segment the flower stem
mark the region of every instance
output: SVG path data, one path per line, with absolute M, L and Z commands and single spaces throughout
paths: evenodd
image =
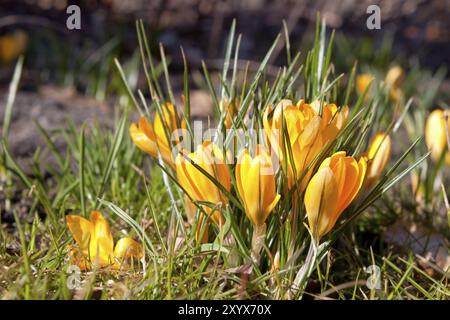
M 291 295 L 296 296 L 299 291 L 303 291 L 307 280 L 313 270 L 317 256 L 317 248 L 314 240 L 312 238 L 305 262 L 296 275 L 294 282 L 291 289 Z
M 266 233 L 266 228 L 267 228 L 266 224 L 264 224 L 260 226 L 254 226 L 252 239 L 251 256 L 252 260 L 255 265 L 259 265 L 260 255 L 265 241 Z

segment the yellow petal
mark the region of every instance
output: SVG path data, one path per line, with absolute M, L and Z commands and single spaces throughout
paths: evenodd
M 389 161 L 391 154 L 391 140 L 389 136 L 382 132 L 378 132 L 371 140 L 367 154 L 369 160 L 368 173 L 367 171 L 366 184 L 365 182 L 366 187 L 370 187 L 381 175 L 384 169 Z
M 403 69 L 399 65 L 395 65 L 389 69 L 386 75 L 385 80 L 386 84 L 390 87 L 394 88 L 398 88 L 401 84 L 403 81 L 404 77 L 404 73 Z
M 248 215 L 255 225 L 262 225 L 264 222 L 264 218 L 261 214 L 261 184 L 260 169 L 260 165 L 259 161 L 252 159 L 250 166 L 247 172 L 245 172 L 241 178 L 245 189 L 246 199 L 246 206 L 248 209 Z
M 448 152 L 444 111 L 439 109 L 435 109 L 429 116 L 426 123 L 425 133 L 426 143 L 427 147 L 431 150 L 431 157 L 434 162 L 438 162 L 441 157 L 443 152 Z M 450 119 L 448 125 L 450 131 Z
M 368 73 L 366 73 L 364 74 L 358 75 L 356 78 L 356 90 L 359 95 L 363 94 L 366 89 L 371 83 L 375 78 L 372 74 Z
M 279 197 L 276 193 L 274 172 L 271 159 L 266 150 L 261 145 L 257 145 L 257 154 L 253 159 L 249 154 L 247 149 L 243 150 L 239 156 L 236 168 L 236 179 L 238 192 L 244 203 L 246 216 L 257 226 L 260 226 L 264 224 L 268 216 L 278 202 Z
M 272 202 L 267 205 L 266 204 L 265 210 L 265 214 L 266 218 L 273 210 L 278 203 L 280 199 L 281 196 L 278 194 L 276 194 Z M 265 218 L 264 220 L 266 220 Z
M 116 244 L 114 250 L 114 257 L 117 259 L 122 260 L 131 258 L 131 257 L 139 259 L 142 258 L 143 254 L 143 249 L 142 244 L 139 243 L 131 238 L 127 237 L 123 238 L 121 238 Z
M 158 152 L 157 151 L 157 146 L 155 141 L 150 139 L 148 135 L 139 127 L 134 123 L 132 123 L 129 130 L 130 135 L 135 145 L 140 149 L 153 157 L 157 157 Z M 141 119 L 140 122 L 142 121 Z
M 261 162 L 260 172 L 261 186 L 260 192 L 261 192 L 260 199 L 262 211 L 263 220 L 265 221 L 276 205 L 280 197 L 276 192 L 275 174 L 271 158 L 265 149 L 261 149 L 261 151 L 258 156 Z
M 89 250 L 89 243 L 91 238 L 91 234 L 93 230 L 93 227 L 90 221 L 78 215 L 67 215 L 66 220 L 68 228 L 81 251 L 83 255 L 88 256 Z
M 312 144 L 313 144 L 317 137 L 320 130 L 321 118 L 318 116 L 314 116 L 305 128 L 300 137 L 299 136 L 300 147 L 303 149 Z
M 326 167 L 319 170 L 311 179 L 306 189 L 304 201 L 310 228 L 314 238 L 317 240 L 324 235 L 326 230 L 329 229 L 329 224 L 335 212 L 337 203 L 337 195 L 336 191 L 337 185 L 334 177 L 333 172 L 330 168 Z
M 246 195 L 245 188 L 243 184 L 242 179 L 243 173 L 248 172 L 248 170 L 250 166 L 251 161 L 247 149 L 244 149 L 240 154 L 238 157 L 235 174 L 236 176 L 237 190 L 246 208 L 246 212 L 249 210 L 246 206 L 247 201 L 246 200 Z
M 113 240 L 112 235 L 110 231 L 108 222 L 99 211 L 92 211 L 90 215 L 90 219 L 93 226 L 93 230 L 89 248 L 91 261 L 92 263 L 96 262 L 101 267 L 108 265 L 112 262 L 113 248 Z
M 197 146 L 197 150 L 187 156 L 191 161 L 180 155 L 176 157 L 176 170 L 178 179 L 181 185 L 191 197 L 196 201 L 206 201 L 220 205 L 224 205 L 229 201 L 221 192 L 214 182 L 200 171 L 197 167 L 201 168 L 218 181 L 225 189 L 229 190 L 231 186 L 230 178 L 226 167 L 222 158 L 221 163 L 217 164 L 217 154 L 213 154 L 214 147 L 209 141 Z M 205 210 L 215 222 L 219 224 L 223 222 L 223 218 L 219 210 L 212 210 L 209 206 L 204 206 Z

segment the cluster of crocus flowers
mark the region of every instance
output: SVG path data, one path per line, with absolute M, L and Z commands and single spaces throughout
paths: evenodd
M 249 153 L 248 149 L 244 149 L 238 158 L 236 169 L 236 181 L 238 192 L 245 206 L 245 213 L 255 226 L 262 226 L 280 199 L 280 195 L 276 193 L 275 174 L 271 157 L 262 145 L 257 146 L 256 154 L 253 158 Z
M 341 151 L 324 160 L 306 188 L 304 200 L 306 210 L 310 229 L 314 241 L 318 242 L 320 238 L 329 232 L 334 226 L 342 213 L 356 197 L 362 187 L 366 172 L 367 166 L 364 156 L 358 162 L 352 157 L 346 155 L 346 153 Z
M 111 266 L 117 269 L 123 269 L 128 267 L 128 261 L 132 258 L 140 259 L 143 254 L 143 249 L 141 244 L 128 237 L 122 238 L 117 242 L 115 246 L 108 222 L 102 214 L 98 211 L 92 211 L 89 220 L 79 215 L 70 215 L 66 216 L 67 225 L 77 245 L 70 250 L 69 254 L 73 263 L 77 265 L 82 270 L 90 270 L 93 266 L 101 268 Z
M 214 208 L 208 205 L 202 205 L 203 210 L 213 222 L 219 225 L 223 225 L 223 216 L 220 210 L 228 203 L 228 199 L 212 179 L 213 179 L 222 186 L 224 190 L 230 191 L 231 187 L 231 181 L 227 166 L 222 152 L 216 145 L 209 141 L 205 141 L 203 144 L 199 145 L 195 151 L 189 154 L 181 153 L 177 156 L 175 164 L 176 168 L 177 180 L 181 186 L 193 201 L 209 202 Z M 198 224 L 197 233 L 197 237 L 199 236 L 200 224 Z M 209 176 L 205 175 L 199 168 L 203 169 Z M 204 214 L 200 213 L 201 220 L 203 220 Z
M 427 147 L 431 150 L 431 159 L 436 163 L 440 161 L 441 157 L 445 157 L 445 161 L 447 165 L 450 165 L 450 150 L 448 138 L 450 134 L 450 112 L 446 110 L 437 109 L 432 111 L 428 118 L 427 118 L 425 130 L 425 138 Z
M 389 161 L 391 156 L 391 145 L 392 145 L 390 136 L 382 132 L 377 132 L 371 139 L 367 153 L 363 155 L 363 156 L 367 162 L 367 171 L 365 180 L 364 184 L 366 188 L 370 188 L 380 177 Z
M 314 159 L 318 156 L 325 146 L 334 140 L 344 125 L 348 115 L 348 107 L 344 107 L 340 109 L 334 104 L 322 103 L 315 101 L 310 104 L 301 99 L 295 106 L 290 100 L 282 100 L 274 109 L 269 106 L 266 110 L 263 117 L 263 124 L 270 145 L 279 158 L 282 168 L 287 173 L 289 189 L 301 181 L 298 188 L 303 191 L 312 173 L 311 165 Z
M 170 143 L 171 135 L 178 129 L 186 129 L 186 124 L 185 120 L 180 118 L 174 105 L 170 103 L 162 104 L 162 119 L 158 112 L 155 113 L 153 125 L 143 116 L 140 117 L 138 124 L 132 123 L 130 129 L 130 135 L 135 145 L 143 151 L 155 158 L 158 158 L 158 154 L 160 153 L 163 160 L 166 164 L 173 168 L 175 167 L 172 149 L 172 144 Z M 177 145 L 181 138 L 177 135 L 174 139 L 173 145 Z

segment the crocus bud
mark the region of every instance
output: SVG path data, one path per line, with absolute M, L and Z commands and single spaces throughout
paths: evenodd
M 227 197 L 222 193 L 217 185 L 207 176 L 200 171 L 197 167 L 201 168 L 206 172 L 219 184 L 226 190 L 229 191 L 231 187 L 231 182 L 227 167 L 222 153 L 219 148 L 209 141 L 207 141 L 198 146 L 195 152 L 186 155 L 190 160 L 186 159 L 184 155 L 180 154 L 177 156 L 175 164 L 178 181 L 193 201 L 200 201 L 209 202 L 216 205 L 214 209 L 206 205 L 202 206 L 204 210 L 212 220 L 219 225 L 223 223 L 223 217 L 220 211 L 228 202 Z
M 431 150 L 431 158 L 434 162 L 438 162 L 441 158 L 445 152 L 445 159 L 447 164 L 450 165 L 450 152 L 448 147 L 447 134 L 447 130 L 450 130 L 450 120 L 447 114 L 449 112 L 438 109 L 437 110 L 432 111 L 428 118 L 426 122 L 425 134 L 425 138 L 427 147 Z
M 239 194 L 245 205 L 245 211 L 247 216 L 255 226 L 260 226 L 264 224 L 268 216 L 279 200 L 280 195 L 276 193 L 275 178 L 275 173 L 270 156 L 262 146 L 258 146 L 255 157 L 250 156 L 247 148 L 240 154 L 236 168 L 236 181 Z
M 368 73 L 363 73 L 365 74 L 358 75 L 356 78 L 356 90 L 359 95 L 363 94 L 366 89 L 371 83 L 375 78 L 372 74 Z
M 304 201 L 308 218 L 309 226 L 315 241 L 317 241 L 331 230 L 342 213 L 356 197 L 362 186 L 366 172 L 367 165 L 365 159 L 361 158 L 358 163 L 353 157 L 347 156 L 345 152 L 338 152 L 323 161 L 317 172 L 310 181 L 306 189 Z
M 394 65 L 396 66 L 391 67 L 388 71 L 385 78 L 385 82 L 388 87 L 389 91 L 389 95 L 391 99 L 395 102 L 398 102 L 402 94 L 401 86 L 405 77 L 403 69 L 398 65 Z
M 379 178 L 383 172 L 386 166 L 390 159 L 391 153 L 391 140 L 390 136 L 382 132 L 377 132 L 371 140 L 369 146 L 367 153 L 365 155 L 368 166 L 365 181 L 365 187 L 370 188 Z

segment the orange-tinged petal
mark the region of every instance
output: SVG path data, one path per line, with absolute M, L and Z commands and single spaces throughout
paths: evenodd
M 357 192 L 359 191 L 360 173 L 360 166 L 354 158 L 350 157 L 346 157 L 343 161 L 345 162 L 346 170 L 344 178 L 343 176 L 344 182 L 344 188 L 340 192 L 340 199 L 338 209 L 338 214 L 342 213 L 342 211 L 346 209 L 355 197 Z
M 278 203 L 281 197 L 279 194 L 276 194 L 275 197 L 272 202 L 266 205 L 265 208 L 265 216 L 267 217 L 273 210 Z
M 148 121 L 144 116 L 141 116 L 139 120 L 139 129 L 152 141 L 156 141 L 156 137 L 152 127 L 150 123 Z
M 176 129 L 186 129 L 186 121 L 183 119 L 177 119 L 178 117 L 175 107 L 171 103 L 162 104 L 162 116 L 163 120 L 161 120 L 161 115 L 157 112 L 154 117 L 153 126 L 143 117 L 140 118 L 138 127 L 136 124 L 132 124 L 130 128 L 130 134 L 134 142 L 139 148 L 153 157 L 157 158 L 159 153 L 165 163 L 174 168 L 174 165 L 171 140 L 173 139 L 174 146 L 177 146 L 181 140 L 179 135 L 184 136 L 184 132 L 177 132 L 177 135 L 172 137 Z
M 357 164 L 357 171 L 353 170 L 354 162 L 351 162 L 352 170 L 348 170 L 349 174 L 346 178 L 349 182 L 348 190 L 346 196 L 345 194 L 342 196 L 346 197 L 341 208 L 338 209 L 342 210 L 337 214 L 336 219 L 337 220 L 342 212 L 342 211 L 346 209 L 350 204 L 357 196 L 361 190 L 365 179 L 367 168 L 367 163 L 365 159 L 361 158 Z M 357 172 L 357 176 L 353 175 Z
M 336 203 L 334 207 L 334 212 L 330 214 L 325 222 L 322 221 L 319 237 L 327 233 L 332 229 L 342 213 L 350 204 L 355 199 L 362 187 L 366 173 L 367 165 L 365 158 L 363 157 L 357 162 L 353 157 L 347 156 L 345 152 L 337 152 L 330 157 L 324 160 L 319 168 L 319 172 L 328 168 L 332 173 L 334 181 L 334 192 L 336 196 Z M 306 204 L 306 194 L 305 196 L 305 206 Z
M 152 140 L 147 136 L 143 130 L 134 123 L 132 123 L 129 130 L 130 135 L 135 145 L 140 149 L 153 157 L 157 157 L 158 152 L 157 151 L 157 147 L 156 142 Z
M 67 215 L 66 218 L 67 225 L 73 237 L 82 253 L 87 257 L 89 250 L 89 243 L 91 238 L 92 230 L 93 232 L 93 227 L 90 221 L 78 215 Z
M 176 170 L 178 179 L 180 184 L 195 201 L 207 201 L 220 206 L 227 204 L 228 200 L 222 193 L 216 184 L 199 169 L 198 166 L 206 172 L 223 186 L 225 190 L 230 190 L 231 186 L 230 178 L 221 153 L 213 144 L 207 141 L 197 147 L 196 151 L 187 155 L 189 159 L 185 159 L 182 155 L 178 155 L 176 159 Z M 204 209 L 218 225 L 223 222 L 223 218 L 219 210 L 214 210 L 205 205 Z

